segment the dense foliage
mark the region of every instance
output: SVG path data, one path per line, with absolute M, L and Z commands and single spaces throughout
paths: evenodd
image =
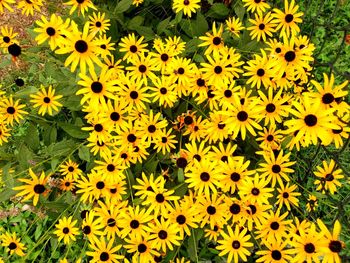
M 349 85 L 350 37 L 349 33 L 350 5 L 347 1 L 286 1 L 140 0 L 72 0 L 68 1 L 18 0 L 0 0 L 0 219 L 0 262 L 199 262 L 209 260 L 213 262 L 350 262 L 350 216 Z

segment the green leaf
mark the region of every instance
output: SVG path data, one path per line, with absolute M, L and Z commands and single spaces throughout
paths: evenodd
M 88 148 L 89 147 L 87 147 L 83 145 L 79 148 L 78 153 L 78 155 L 80 159 L 88 162 L 90 161 L 90 152 Z
M 37 131 L 37 126 L 32 123 L 31 123 L 28 128 L 27 130 L 27 134 L 25 138 L 26 145 L 34 151 L 38 149 L 40 145 L 39 134 L 38 129 Z
M 179 168 L 178 171 L 177 176 L 179 184 L 180 183 L 184 182 L 184 173 L 183 169 Z
M 54 156 L 58 157 L 59 156 L 63 156 L 68 154 L 76 147 L 76 143 L 72 140 L 64 140 L 57 143 L 54 143 L 47 147 L 46 151 L 50 156 Z
M 197 15 L 196 19 L 193 23 L 193 27 L 192 27 L 194 31 L 194 35 L 196 36 L 200 36 L 206 34 L 204 33 L 208 31 L 208 25 L 207 21 L 202 13 L 198 12 Z
M 11 163 L 7 163 L 5 166 L 0 169 L 1 171 L 2 169 L 2 178 L 0 178 L 0 181 L 3 181 L 8 188 L 12 188 L 14 185 L 14 180 L 12 176 L 13 175 L 10 175 L 9 171 L 11 167 Z
M 57 130 L 55 126 L 53 124 L 52 126 L 46 125 L 43 130 L 43 138 L 45 145 L 50 145 L 52 143 L 56 142 L 57 138 Z
M 195 231 L 197 230 L 192 229 L 191 234 L 191 235 L 188 240 L 188 245 L 187 249 L 189 257 L 190 257 L 191 261 L 198 262 L 198 240 L 196 238 Z
M 194 36 L 194 32 L 193 27 L 190 20 L 186 19 L 182 19 L 180 23 L 179 24 L 181 28 L 181 30 L 185 32 L 188 36 L 192 38 Z
M 19 162 L 19 164 L 22 169 L 26 169 L 29 168 L 30 164 L 29 160 L 30 161 L 34 159 L 33 158 L 34 155 L 28 148 L 25 144 L 23 144 L 19 147 L 18 152 L 16 155 L 17 159 Z
M 183 183 L 181 184 L 176 188 L 174 193 L 176 196 L 180 196 L 180 197 L 184 196 L 187 192 L 188 191 L 188 187 L 186 183 Z
M 75 125 L 67 123 L 58 123 L 59 127 L 61 128 L 67 133 L 74 138 L 80 139 L 84 139 L 88 137 L 88 132 L 81 130 L 81 127 L 79 127 Z
M 147 41 L 154 39 L 155 35 L 155 34 L 151 28 L 150 27 L 142 26 L 141 26 L 136 29 L 136 30 L 138 34 L 144 36 L 146 42 Z
M 8 200 L 18 192 L 15 191 L 11 189 L 13 188 L 4 188 L 6 189 L 1 192 L 0 193 L 0 203 L 4 202 Z
M 245 13 L 245 9 L 241 2 L 239 1 L 237 1 L 233 9 L 234 9 L 235 14 L 239 17 L 238 18 L 242 21 Z
M 55 158 L 51 160 L 51 169 L 53 172 L 56 168 L 58 163 L 59 163 L 59 159 Z
M 114 10 L 114 13 L 122 13 L 129 9 L 130 5 L 131 7 L 132 1 L 133 0 L 121 0 L 116 6 Z
M 142 16 L 136 16 L 132 18 L 129 22 L 127 26 L 127 28 L 131 30 L 135 30 L 142 25 L 144 21 L 144 17 Z
M 169 17 L 159 23 L 157 27 L 157 34 L 160 35 L 164 32 L 168 25 L 169 25 L 171 17 Z
M 215 3 L 210 9 L 207 14 L 207 16 L 220 19 L 220 18 L 224 18 L 228 15 L 229 11 L 229 9 L 222 3 Z

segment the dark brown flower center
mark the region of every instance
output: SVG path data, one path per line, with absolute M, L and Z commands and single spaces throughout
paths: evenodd
M 78 40 L 75 44 L 75 50 L 80 53 L 85 53 L 88 49 L 88 43 L 87 45 L 86 41 L 82 40 Z

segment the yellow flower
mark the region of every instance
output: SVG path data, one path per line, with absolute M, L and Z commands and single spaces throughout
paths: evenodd
M 60 218 L 58 224 L 54 225 L 56 226 L 56 230 L 53 233 L 57 235 L 58 239 L 58 241 L 61 241 L 63 238 L 64 244 L 68 244 L 72 241 L 73 241 L 77 240 L 75 236 L 79 234 L 78 228 L 73 226 L 76 226 L 77 220 L 72 221 L 72 216 L 69 217 L 63 217 L 61 220 Z
M 14 187 L 13 190 L 23 190 L 15 195 L 18 196 L 25 196 L 23 200 L 24 201 L 31 199 L 33 196 L 33 204 L 35 207 L 37 203 L 40 195 L 45 193 L 47 190 L 45 186 L 48 179 L 43 170 L 39 178 L 37 176 L 29 167 L 29 174 L 31 177 L 31 179 L 17 179 L 20 181 L 26 183 L 25 185 Z
M 2 241 L 1 245 L 5 247 L 6 247 L 6 251 L 8 251 L 10 255 L 14 254 L 15 253 L 19 256 L 23 257 L 25 255 L 24 250 L 26 250 L 26 249 L 23 243 L 20 242 L 20 238 L 18 238 L 16 233 L 14 231 L 13 233 L 5 232 L 4 234 L 0 235 L 0 240 Z M 0 260 L 1 262 L 1 257 Z
M 62 106 L 63 105 L 56 100 L 58 100 L 64 96 L 60 95 L 56 95 L 55 97 L 55 89 L 53 89 L 51 85 L 49 87 L 47 92 L 45 88 L 42 84 L 41 87 L 41 91 L 40 91 L 36 94 L 31 94 L 30 97 L 33 98 L 29 101 L 33 103 L 34 103 L 34 108 L 40 107 L 38 113 L 42 115 L 45 115 L 47 111 L 47 113 L 52 116 L 53 114 L 53 110 L 58 111 L 58 107 Z
M 175 13 L 180 13 L 178 12 L 183 11 L 184 15 L 186 15 L 189 17 L 191 17 L 192 13 L 196 13 L 197 9 L 201 8 L 200 7 L 199 2 L 200 4 L 200 0 L 174 0 L 173 3 L 173 8 L 175 11 Z

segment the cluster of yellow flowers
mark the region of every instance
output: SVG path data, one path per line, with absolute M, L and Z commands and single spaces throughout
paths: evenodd
M 299 34 L 302 14 L 294 1 L 285 1 L 284 10 L 273 8 L 266 1 L 244 0 L 247 11 L 255 15 L 246 28 L 237 17 L 228 18 L 224 24 L 213 23 L 212 30 L 199 38 L 201 42 L 196 48 L 200 57 L 199 61 L 186 57 L 186 43 L 179 37 L 155 38 L 151 47 L 133 33 L 121 39 L 118 50 L 122 58 L 118 60 L 113 54 L 117 47 L 107 35 L 111 23 L 104 13 L 93 12 L 80 30 L 75 21 L 52 14 L 49 20 L 43 16 L 36 24 L 37 44 L 48 43 L 52 52 L 66 56 L 64 65 L 79 76 L 77 95 L 81 95 L 81 103 L 87 125 L 83 129 L 89 132 L 86 144 L 96 158 L 94 168 L 84 172 L 74 159 L 65 159 L 60 166 L 61 175 L 58 193 L 63 194 L 69 191 L 77 195 L 84 204 L 80 219 L 67 215 L 58 220 L 54 234 L 67 245 L 76 240 L 80 233 L 89 243 L 89 253 L 94 262 L 160 262 L 169 252 L 180 246 L 185 238 L 194 235 L 194 229 L 203 229 L 204 237 L 215 244 L 220 256 L 227 256 L 228 262 L 246 261 L 252 252 L 254 238 L 259 262 L 340 262 L 339 254 L 343 247 L 340 237 L 340 223 L 336 220 L 332 234 L 322 221 L 299 220 L 295 212 L 300 212 L 298 187 L 293 174 L 292 150 L 318 144 L 342 147 L 349 136 L 350 106 L 345 100 L 347 81 L 339 85 L 334 85 L 334 76 L 324 74 L 324 85 L 311 78 L 314 46 L 307 37 Z M 11 126 L 25 117 L 24 106 L 4 93 L 0 94 L 0 143 L 7 140 Z M 23 184 L 14 188 L 24 200 L 33 199 L 34 207 L 51 189 L 44 170 L 39 177 L 29 168 L 30 179 L 24 178 L 19 179 Z M 330 159 L 315 171 L 317 191 L 335 194 L 344 176 L 334 161 Z M 56 89 L 50 87 L 30 96 L 35 107 L 39 107 L 38 113 L 44 115 L 59 111 L 61 95 L 55 95 Z M 259 53 L 252 56 L 242 56 L 239 50 L 225 44 L 225 37 L 239 38 L 243 29 L 248 31 L 252 41 L 263 43 Z M 0 239 L 9 252 L 23 257 L 24 246 L 16 235 L 5 232 Z M 0 46 L 11 54 L 10 45 L 19 45 L 11 28 L 1 27 Z M 190 16 L 199 6 L 197 1 L 186 0 L 179 2 L 174 1 L 174 9 Z M 91 1 L 69 1 L 72 13 L 78 8 L 82 14 L 96 8 Z M 318 201 L 311 194 L 305 210 L 314 211 Z M 245 151 L 249 144 L 256 144 L 254 159 Z M 148 172 L 146 166 L 153 158 L 159 166 Z M 0 6 L 9 9 L 13 0 L 2 0 Z M 144 164 L 142 174 L 135 173 L 135 166 Z M 172 109 L 185 108 L 177 117 Z M 184 194 L 177 192 L 181 187 L 185 190 Z

